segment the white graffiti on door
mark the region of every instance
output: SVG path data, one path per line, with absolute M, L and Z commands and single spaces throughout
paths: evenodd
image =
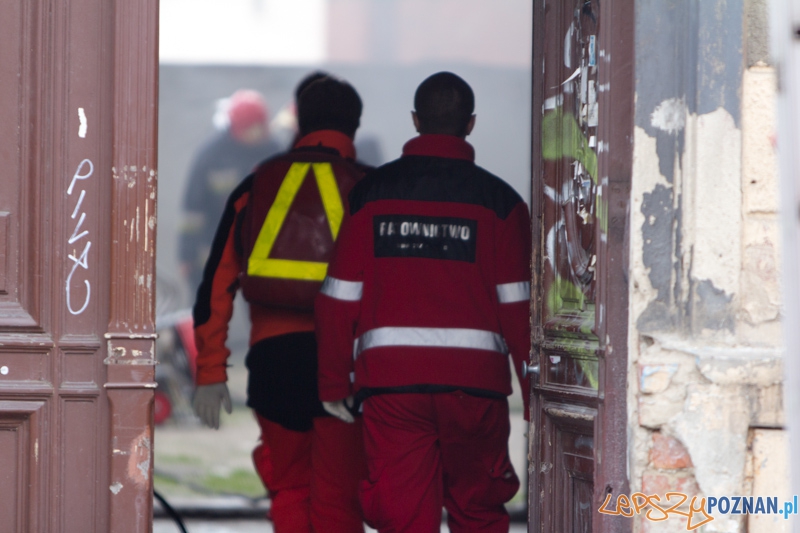
M 83 304 L 79 309 L 75 310 L 72 304 L 72 279 L 79 267 L 85 270 L 89 269 L 88 256 L 92 242 L 87 239 L 82 252 L 78 255 L 76 247 L 68 257 L 73 263 L 69 274 L 66 280 L 66 301 L 69 312 L 74 315 L 78 315 L 85 311 L 89 304 L 91 297 L 91 285 L 88 279 L 84 279 L 86 292 Z M 80 211 L 80 215 L 67 244 L 71 245 L 84 238 L 89 236 L 89 230 L 80 231 L 86 218 L 86 213 L 80 210 L 87 191 L 81 188 L 77 203 L 71 215 L 71 219 L 75 220 Z M 77 182 L 88 179 L 93 174 L 93 163 L 88 159 L 84 159 L 78 166 L 66 193 L 71 196 Z

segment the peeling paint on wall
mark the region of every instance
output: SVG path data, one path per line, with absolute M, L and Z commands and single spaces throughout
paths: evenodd
M 674 210 L 673 185 L 661 174 L 657 159 L 657 140 L 646 133 L 644 129 L 637 127 L 634 133 L 634 156 L 631 211 L 632 221 L 630 272 L 632 281 L 630 310 L 639 330 L 644 332 L 661 329 L 667 324 L 673 327 L 675 320 L 671 303 L 674 244 Z
M 643 263 L 649 270 L 649 277 L 652 285 L 658 292 L 656 301 L 665 306 L 669 306 L 671 301 L 670 297 L 672 274 L 672 266 L 674 250 L 673 243 L 674 212 L 673 201 L 673 190 L 658 184 L 652 191 L 644 193 L 641 208 L 645 220 L 641 227 L 643 242 Z
M 630 238 L 630 306 L 628 404 L 631 489 L 652 486 L 656 477 L 675 488 L 692 485 L 706 494 L 747 494 L 754 490 L 744 476 L 751 459 L 748 439 L 753 427 L 780 429 L 785 417 L 782 408 L 782 355 L 780 349 L 780 283 L 774 146 L 774 69 L 766 65 L 762 48 L 768 37 L 763 22 L 765 0 L 636 0 L 636 94 Z M 656 435 L 675 437 L 686 447 L 693 466 L 655 467 L 650 452 Z M 708 531 L 737 531 L 744 527 L 741 517 L 729 516 L 709 524 Z
M 732 304 L 732 295 L 728 295 L 723 291 L 715 287 L 710 280 L 695 281 L 693 293 L 692 324 L 696 332 L 701 334 L 703 330 L 720 330 L 725 329 L 734 332 L 734 310 Z
M 655 225 L 657 221 L 644 214 L 649 210 L 644 208 L 646 194 L 650 194 L 657 188 L 669 191 L 673 187 L 660 172 L 656 150 L 656 139 L 648 135 L 642 128 L 636 127 L 634 133 L 633 181 L 631 185 L 631 226 L 630 243 L 631 247 L 630 274 L 631 278 L 630 297 L 630 312 L 634 320 L 642 314 L 651 302 L 668 297 L 669 285 L 665 289 L 660 282 L 653 283 L 652 279 L 663 280 L 664 272 L 658 272 L 650 278 L 650 266 L 645 265 L 645 244 L 643 228 L 647 225 Z M 648 196 L 648 206 L 651 202 L 653 196 Z
M 742 54 L 743 0 L 714 0 L 703 2 L 688 0 L 638 0 L 636 4 L 637 18 L 636 41 L 636 78 L 637 92 L 635 124 L 658 140 L 658 160 L 662 173 L 670 183 L 675 173 L 675 154 L 683 152 L 683 137 L 660 129 L 651 123 L 651 114 L 662 102 L 676 100 L 685 102 L 687 113 L 702 115 L 721 107 L 728 110 L 738 128 L 740 121 L 740 94 L 742 71 Z
M 640 332 L 669 331 L 678 328 L 724 330 L 734 331 L 733 296 L 738 292 L 742 260 L 740 247 L 730 245 L 741 240 L 741 134 L 728 113 L 722 108 L 703 116 L 690 116 L 686 124 L 686 150 L 682 155 L 681 171 L 671 183 L 658 171 L 664 166 L 657 162 L 659 154 L 652 146 L 660 141 L 637 127 L 635 138 L 633 205 L 635 214 L 631 227 L 640 228 L 641 237 L 636 236 L 633 246 L 641 246 L 641 264 L 647 271 L 650 286 L 655 292 L 637 318 L 637 327 Z M 650 116 L 659 117 L 665 129 L 676 126 L 674 121 L 675 109 L 681 106 L 680 101 L 673 101 L 653 111 Z M 635 269 L 638 262 L 634 256 L 632 263 Z M 632 254 L 639 253 L 634 247 Z
M 640 383 L 639 388 L 642 393 L 647 394 L 653 394 L 663 392 L 668 388 L 671 383 L 673 377 L 676 373 L 678 369 L 678 364 L 659 364 L 657 365 L 642 365 L 640 368 Z
M 670 98 L 660 103 L 650 115 L 652 126 L 667 133 L 674 134 L 684 129 L 687 111 L 684 99 L 680 98 Z

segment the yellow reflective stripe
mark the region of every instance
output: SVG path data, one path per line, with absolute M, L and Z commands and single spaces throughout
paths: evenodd
M 248 275 L 258 275 L 255 271 L 254 258 L 268 259 L 274 243 L 297 193 L 300 188 L 309 169 L 311 163 L 293 163 L 277 192 L 275 200 L 268 213 L 254 245 L 248 264 Z
M 344 214 L 344 207 L 330 163 L 314 163 L 313 168 L 320 194 L 334 241 L 336 240 Z
M 328 263 L 316 262 L 279 259 L 262 259 L 258 260 L 251 258 L 249 263 L 248 274 L 252 276 L 286 279 L 317 281 L 322 281 L 326 278 Z
M 274 202 L 267 214 L 248 261 L 247 274 L 251 276 L 303 280 L 323 281 L 327 273 L 327 263 L 270 258 L 270 253 L 294 200 L 308 173 L 311 163 L 293 163 L 278 190 Z M 313 168 L 319 192 L 333 238 L 337 238 L 344 214 L 344 208 L 332 168 L 329 163 L 314 163 Z

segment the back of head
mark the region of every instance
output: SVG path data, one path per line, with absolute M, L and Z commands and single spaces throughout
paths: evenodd
M 331 76 L 326 72 L 321 70 L 313 71 L 300 80 L 295 88 L 294 94 L 294 98 L 295 102 L 299 101 L 300 96 L 305 89 L 312 83 L 316 81 Z
M 418 120 L 420 133 L 427 134 L 443 134 L 464 137 L 467 133 L 467 128 L 474 110 L 474 94 L 470 86 L 461 77 L 449 72 L 439 72 L 428 77 L 418 86 L 414 99 L 415 112 Z
M 297 104 L 298 112 L 298 124 L 301 135 L 306 135 L 314 131 L 329 129 L 339 131 L 353 138 L 360 123 L 362 104 L 360 97 L 353 87 L 345 81 L 330 76 L 326 76 L 310 83 L 301 93 Z
M 267 131 L 268 111 L 266 103 L 259 92 L 252 90 L 243 89 L 236 92 L 231 96 L 228 111 L 230 130 L 234 138 L 244 142 L 255 142 L 266 136 Z

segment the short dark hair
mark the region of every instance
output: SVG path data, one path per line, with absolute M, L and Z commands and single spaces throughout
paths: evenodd
M 439 72 L 428 77 L 417 88 L 414 99 L 415 112 L 419 122 L 420 133 L 456 135 L 462 137 L 466 135 L 468 125 L 474 110 L 474 94 L 470 86 L 460 77 L 450 72 Z
M 327 72 L 320 70 L 315 70 L 308 74 L 298 82 L 294 92 L 294 98 L 295 102 L 299 102 L 300 94 L 312 83 L 317 80 L 330 76 Z
M 336 130 L 346 134 L 352 138 L 360 124 L 360 118 L 362 111 L 362 102 L 356 90 L 346 81 L 330 76 L 325 76 L 309 84 L 302 92 L 297 103 L 298 119 L 298 124 L 301 135 L 306 135 L 311 132 L 326 129 Z

